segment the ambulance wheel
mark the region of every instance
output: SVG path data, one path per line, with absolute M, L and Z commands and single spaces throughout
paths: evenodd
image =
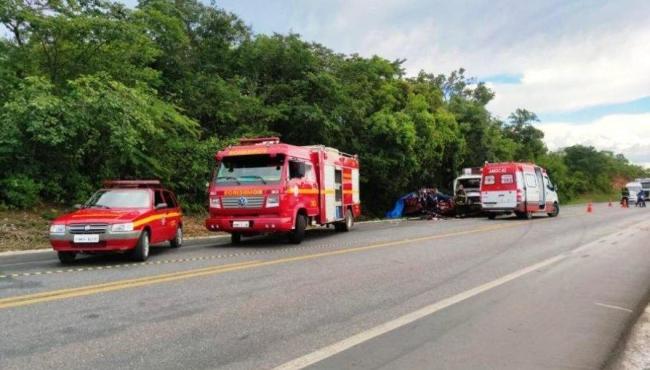
M 296 218 L 296 222 L 294 230 L 289 234 L 289 241 L 294 244 L 300 244 L 304 238 L 306 226 L 307 226 L 307 221 L 306 216 L 299 214 Z
M 532 213 L 528 212 L 515 212 L 517 218 L 522 219 L 528 220 L 532 219 Z
M 132 258 L 137 261 L 142 262 L 146 261 L 149 255 L 150 243 L 149 235 L 148 231 L 143 231 L 134 250 L 132 252 Z
M 177 228 L 174 238 L 170 241 L 170 246 L 173 248 L 179 248 L 182 246 L 183 242 L 183 230 L 180 224 Z
M 335 223 L 335 230 L 338 231 L 342 232 L 346 232 L 351 230 L 354 224 L 354 218 L 352 214 L 351 210 L 348 209 L 346 212 L 345 219 L 343 222 L 339 222 Z
M 549 213 L 548 214 L 549 217 L 554 217 L 558 216 L 560 211 L 559 205 L 556 201 L 553 206 L 554 208 L 553 212 Z
M 70 252 L 58 251 L 57 254 L 60 262 L 65 265 L 70 264 L 74 262 L 76 257 L 76 253 L 74 252 Z
M 496 219 L 497 214 L 495 213 L 488 213 L 488 219 L 492 220 Z
M 232 233 L 231 236 L 231 244 L 233 245 L 237 245 L 241 243 L 242 234 L 240 233 Z

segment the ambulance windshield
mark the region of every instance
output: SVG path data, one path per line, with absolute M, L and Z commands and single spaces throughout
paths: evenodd
M 232 156 L 223 158 L 219 164 L 214 180 L 215 184 L 232 186 L 260 184 L 276 184 L 280 182 L 284 161 L 284 156 L 280 155 L 273 157 L 269 155 L 247 155 L 245 156 Z

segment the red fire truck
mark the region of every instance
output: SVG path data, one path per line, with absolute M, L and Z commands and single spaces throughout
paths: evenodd
M 288 233 L 290 241 L 296 244 L 302 242 L 307 225 L 326 225 L 333 224 L 338 232 L 351 230 L 355 217 L 360 216 L 359 171 L 358 157 L 324 146 L 296 146 L 283 143 L 276 136 L 267 138 L 241 139 L 239 145 L 227 147 L 215 155 L 216 164 L 208 190 L 209 196 L 209 216 L 205 222 L 207 229 L 215 232 L 222 231 L 230 233 L 233 245 L 239 243 L 242 236 L 270 233 Z

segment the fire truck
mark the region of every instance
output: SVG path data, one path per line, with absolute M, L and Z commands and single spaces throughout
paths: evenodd
M 506 163 L 486 163 L 482 170 L 481 191 L 481 199 L 483 211 L 487 212 L 489 219 L 494 219 L 497 215 L 513 213 L 520 218 L 531 219 L 534 213 L 546 213 L 551 217 L 556 217 L 559 213 L 559 202 L 556 188 L 550 180 L 545 170 L 535 164 L 508 162 Z
M 243 236 L 271 233 L 287 233 L 291 242 L 299 244 L 303 239 L 308 225 L 333 225 L 337 231 L 347 231 L 352 228 L 355 218 L 359 217 L 361 212 L 359 185 L 359 161 L 357 156 L 343 153 L 338 150 L 320 145 L 312 146 L 296 146 L 280 142 L 276 136 L 265 138 L 241 139 L 238 145 L 230 146 L 216 153 L 216 165 L 208 187 L 209 205 L 209 215 L 205 222 L 206 228 L 211 231 L 231 233 L 232 244 L 238 244 Z

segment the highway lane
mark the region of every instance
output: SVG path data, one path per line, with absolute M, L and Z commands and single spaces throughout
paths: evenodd
M 49 258 L 30 261 L 31 255 L 0 258 L 0 275 L 29 274 L 0 279 L 0 368 L 228 368 L 237 369 L 272 368 L 322 349 L 390 321 L 549 259 L 563 256 L 556 261 L 324 359 L 313 366 L 325 368 L 440 368 L 482 368 L 521 368 L 522 364 L 549 368 L 588 367 L 607 360 L 628 321 L 634 317 L 634 302 L 642 302 L 650 282 L 650 256 L 647 226 L 630 227 L 648 219 L 650 212 L 637 209 L 624 210 L 597 204 L 594 214 L 586 214 L 583 207 L 567 207 L 559 219 L 538 218 L 532 221 L 479 219 L 365 224 L 345 235 L 326 230 L 314 230 L 303 246 L 289 246 L 277 240 L 257 239 L 236 248 L 225 245 L 223 240 L 176 250 L 159 250 L 146 265 L 132 264 L 123 258 L 85 259 L 74 266 L 74 271 L 57 273 L 60 266 Z M 572 334 L 581 346 L 560 346 L 562 336 Z M 526 362 L 520 353 L 532 353 L 533 362 Z M 578 255 L 570 252 L 583 246 Z

